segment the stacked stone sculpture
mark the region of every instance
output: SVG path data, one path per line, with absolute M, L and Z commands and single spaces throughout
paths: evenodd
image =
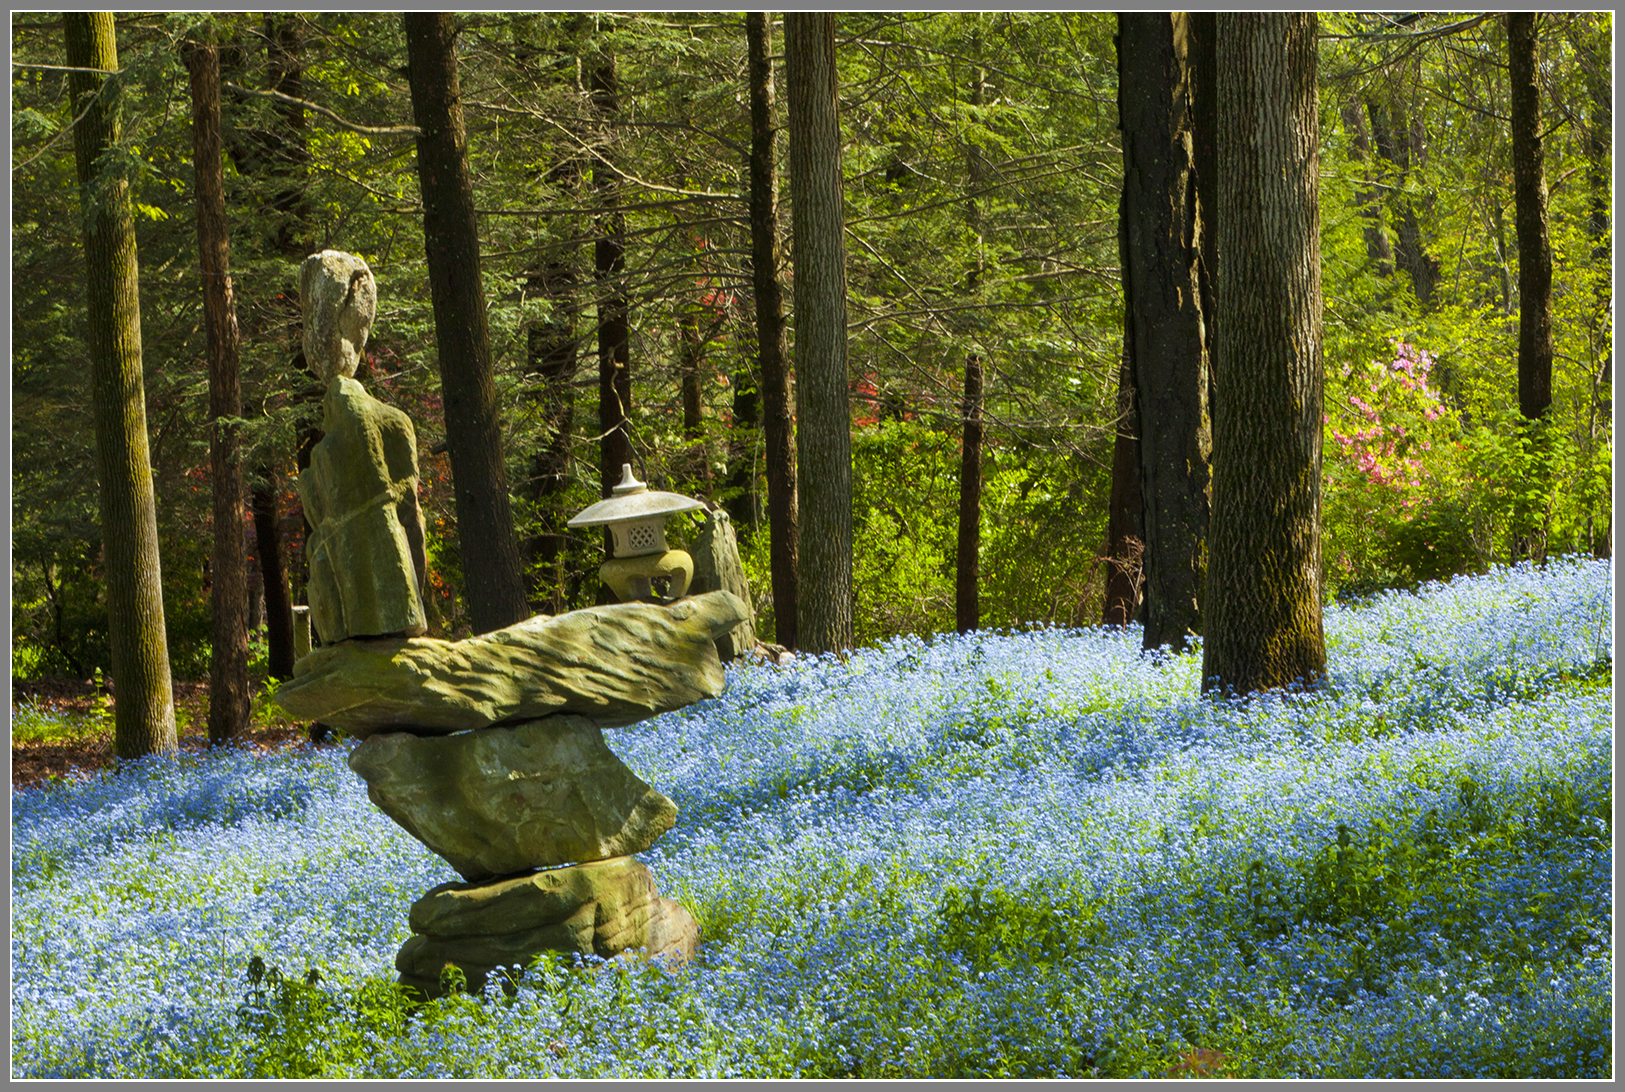
M 313 524 L 309 606 L 323 645 L 298 661 L 276 700 L 292 716 L 318 721 L 362 739 L 348 759 L 376 806 L 458 871 L 464 882 L 439 885 L 415 901 L 408 915 L 413 934 L 395 958 L 401 981 L 429 998 L 442 992 L 442 971 L 455 965 L 474 991 L 497 969 L 520 966 L 546 950 L 610 957 L 630 951 L 687 959 L 699 943 L 697 923 L 676 901 L 660 896 L 651 873 L 631 856 L 652 846 L 675 823 L 676 804 L 633 774 L 607 747 L 602 733 L 720 694 L 725 678 L 717 647 L 750 618 L 746 603 L 722 589 L 668 603 L 622 602 L 525 622 L 457 642 L 423 637 L 423 533 L 416 501 L 415 443 L 409 420 L 372 399 L 352 377 L 375 309 L 375 288 L 364 261 L 328 250 L 307 260 L 301 272 L 308 361 L 330 381 L 323 418 L 327 432 L 299 486 Z

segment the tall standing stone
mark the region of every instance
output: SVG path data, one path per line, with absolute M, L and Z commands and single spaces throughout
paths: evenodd
M 312 449 L 310 467 L 299 477 L 299 492 L 312 530 L 307 549 L 310 576 L 308 590 L 312 620 L 323 641 L 331 644 L 354 637 L 420 636 L 427 631 L 423 594 L 426 571 L 424 524 L 417 497 L 418 476 L 415 433 L 407 415 L 374 399 L 353 377 L 376 311 L 376 286 L 363 259 L 332 250 L 308 257 L 300 272 L 307 363 L 329 383 L 323 405 L 324 439 Z

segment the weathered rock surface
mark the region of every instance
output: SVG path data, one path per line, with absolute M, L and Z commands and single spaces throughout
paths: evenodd
M 748 617 L 746 605 L 728 592 L 714 592 L 670 604 L 624 603 L 584 609 L 553 617 L 539 616 L 503 630 L 455 642 L 425 638 L 354 641 L 318 649 L 294 665 L 295 677 L 276 693 L 277 704 L 297 719 L 321 721 L 361 737 L 387 732 L 439 735 L 564 712 L 583 714 L 602 727 L 623 726 L 718 695 L 726 681 L 715 641 Z
M 562 714 L 507 727 L 486 728 L 444 737 L 422 737 L 401 732 L 372 735 L 350 754 L 349 766 L 366 781 L 372 802 L 470 881 L 481 881 L 534 868 L 624 856 L 646 849 L 672 827 L 677 813 L 676 804 L 635 776 L 608 748 L 598 726 L 584 717 Z
M 689 550 L 693 560 L 693 575 L 689 585 L 693 595 L 718 590 L 727 591 L 741 600 L 747 611 L 747 618 L 717 642 L 720 658 L 726 663 L 752 649 L 759 642 L 754 626 L 755 611 L 748 583 L 740 557 L 735 533 L 726 510 L 711 511 Z
M 448 884 L 432 889 L 411 907 L 410 923 L 415 935 L 400 949 L 395 963 L 403 981 L 430 996 L 438 995 L 440 971 L 448 962 L 462 968 L 471 989 L 479 990 L 493 968 L 521 966 L 545 950 L 611 957 L 643 948 L 651 955 L 688 959 L 699 945 L 698 923 L 674 900 L 660 897 L 648 868 L 627 856 L 480 885 Z
M 307 257 L 300 269 L 300 284 L 306 363 L 325 381 L 354 375 L 376 313 L 376 282 L 366 262 L 358 256 L 334 250 L 325 250 Z
M 310 465 L 298 478 L 298 489 L 311 530 L 307 550 L 310 574 L 308 590 L 313 625 L 326 643 L 358 637 L 394 635 L 414 637 L 427 631 L 422 591 L 426 569 L 424 521 L 417 501 L 417 455 L 414 429 L 405 414 L 370 397 L 356 380 L 339 376 L 331 381 L 323 405 L 324 438 L 312 449 Z

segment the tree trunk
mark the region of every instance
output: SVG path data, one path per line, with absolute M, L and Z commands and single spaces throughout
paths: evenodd
M 530 279 L 530 287 L 551 302 L 551 318 L 533 324 L 527 332 L 527 357 L 535 382 L 544 440 L 531 459 L 530 494 L 536 505 L 540 528 L 528 545 L 529 560 L 540 575 L 538 608 L 553 615 L 566 610 L 568 578 L 561 564 L 575 536 L 565 526 L 570 515 L 561 506 L 569 487 L 574 416 L 574 381 L 579 362 L 576 326 L 579 308 L 575 298 L 576 272 L 567 259 L 544 263 L 541 272 Z
M 962 445 L 956 563 L 956 623 L 959 634 L 979 628 L 979 557 L 982 480 L 981 465 L 983 441 L 982 408 L 982 372 L 980 357 L 971 353 L 966 360 L 962 409 Z
M 239 425 L 231 423 L 241 415 L 240 342 L 229 262 L 229 235 L 224 194 L 219 62 L 217 46 L 187 42 L 182 49 L 189 75 L 193 110 L 195 196 L 209 380 L 209 437 L 212 492 L 213 550 L 211 564 L 211 669 L 207 731 L 211 745 L 224 744 L 247 730 L 252 712 L 247 670 L 247 567 L 244 537 L 245 523 Z
M 1245 693 L 1303 682 L 1311 686 L 1325 671 L 1320 548 L 1320 502 L 1323 374 L 1318 192 L 1316 17 L 1310 13 L 1219 15 L 1217 24 L 1218 122 L 1218 315 L 1215 374 L 1213 514 L 1204 644 L 1203 690 Z
M 90 353 L 92 403 L 113 679 L 116 687 L 114 751 L 121 760 L 178 749 L 164 614 L 154 495 L 145 417 L 137 257 L 129 183 L 103 155 L 120 140 L 119 84 L 98 74 L 118 71 L 112 13 L 66 13 L 63 18 L 67 65 L 97 71 L 69 73 L 75 152 L 83 212 L 87 282 L 87 337 Z
M 255 530 L 256 546 L 264 591 L 267 621 L 268 677 L 274 681 L 290 678 L 295 657 L 293 643 L 291 602 L 281 546 L 281 523 L 277 501 L 278 479 L 273 467 L 264 464 L 258 471 L 259 480 L 249 492 Z
M 683 409 L 683 432 L 689 466 L 688 476 L 695 484 L 694 494 L 709 499 L 711 495 L 711 474 L 704 433 L 701 370 L 705 355 L 705 339 L 700 330 L 698 316 L 691 311 L 679 317 L 681 398 Z
M 752 12 L 746 18 L 749 58 L 752 138 L 750 168 L 753 285 L 768 505 L 771 580 L 776 642 L 791 650 L 798 647 L 799 519 L 792 392 L 781 271 L 783 259 L 779 235 L 776 157 L 777 131 L 773 124 L 774 98 L 770 20 L 766 13 Z
M 1139 617 L 1142 602 L 1144 549 L 1138 449 L 1139 417 L 1132 366 L 1135 325 L 1126 306 L 1123 315 L 1123 351 L 1120 361 L 1110 494 L 1108 502 L 1108 525 L 1104 559 L 1107 567 L 1102 607 L 1102 624 L 1109 626 L 1126 626 Z M 1125 300 L 1132 294 L 1128 282 L 1131 272 L 1127 254 L 1127 191 L 1119 197 L 1119 250 Z
M 1611 39 L 1605 22 L 1594 37 L 1586 37 L 1580 51 L 1587 62 L 1583 66 L 1589 103 L 1585 129 L 1588 185 L 1591 201 L 1587 227 L 1593 241 L 1592 256 L 1596 289 L 1595 305 L 1590 314 L 1593 341 L 1599 346 L 1601 364 L 1591 385 L 1590 440 L 1597 444 L 1601 432 L 1612 422 L 1612 367 L 1611 314 L 1612 310 L 1611 241 L 1612 160 L 1611 155 L 1612 116 Z M 1611 556 L 1611 517 L 1604 512 L 1600 530 L 1596 525 L 1596 514 L 1587 514 L 1587 524 L 1592 556 L 1605 559 Z
M 1551 439 L 1545 420 L 1550 409 L 1553 352 L 1552 311 L 1552 260 L 1548 230 L 1547 189 L 1544 177 L 1536 62 L 1536 16 L 1532 11 L 1507 14 L 1512 146 L 1518 267 L 1519 326 L 1518 391 L 1520 414 L 1526 420 L 1533 450 L 1535 480 L 1526 484 L 1514 509 L 1513 559 L 1545 560 L 1545 500 L 1549 492 Z
M 797 459 L 800 475 L 801 528 L 800 583 L 814 592 L 799 607 L 797 645 L 813 653 L 843 650 L 854 644 L 851 426 L 847 372 L 846 292 L 840 132 L 833 13 L 787 13 L 785 27 L 797 340 Z
M 600 234 L 595 246 L 595 274 L 599 285 L 598 314 L 600 464 L 601 496 L 607 499 L 621 479 L 623 465 L 633 463 L 629 424 L 632 396 L 629 362 L 629 302 L 624 281 L 625 217 L 619 206 L 619 179 L 607 160 L 608 148 L 603 149 L 593 167 L 593 183 L 601 198 Z M 590 76 L 592 101 L 597 115 L 607 126 L 613 123 L 619 111 L 618 80 L 612 57 L 600 57 Z M 611 539 L 605 530 L 606 551 Z
M 761 428 L 761 400 L 758 374 L 746 357 L 732 375 L 731 421 L 728 448 L 729 471 L 725 489 L 724 505 L 733 523 L 739 544 L 748 543 L 761 519 L 761 505 L 757 487 L 758 451 Z M 752 314 L 741 319 L 741 328 L 753 331 L 756 325 L 754 310 L 747 302 L 746 307 Z
M 1123 245 L 1125 316 L 1133 335 L 1125 337 L 1125 361 L 1138 413 L 1138 487 L 1142 506 L 1144 647 L 1185 649 L 1188 638 L 1200 633 L 1209 508 L 1209 462 L 1212 445 L 1207 402 L 1208 366 L 1202 300 L 1207 294 L 1200 248 L 1204 225 L 1194 161 L 1194 86 L 1190 77 L 1189 24 L 1183 12 L 1119 15 L 1119 105 L 1124 151 Z
M 1405 186 L 1413 165 L 1423 166 L 1425 147 L 1420 126 L 1412 122 L 1402 101 L 1394 98 L 1386 102 L 1368 100 L 1367 109 L 1378 154 L 1384 162 L 1385 183 L 1396 196 L 1394 212 L 1395 242 L 1393 253 L 1395 265 L 1409 276 L 1418 305 L 1425 312 L 1433 309 L 1434 293 L 1442 273 L 1441 263 L 1427 252 L 1419 218 L 1414 203 L 1405 193 Z
M 1366 112 L 1358 98 L 1351 97 L 1344 100 L 1340 107 L 1340 115 L 1351 142 L 1351 160 L 1362 165 L 1366 186 L 1355 191 L 1354 200 L 1357 213 L 1366 223 L 1363 232 L 1368 256 L 1374 264 L 1377 274 L 1386 279 L 1394 272 L 1392 249 L 1383 224 L 1381 200 L 1375 185 L 1375 172 L 1371 163 L 1372 151 Z
M 472 186 L 468 170 L 455 45 L 455 19 L 447 13 L 408 13 L 404 16 L 414 119 L 421 132 L 417 139 L 417 164 L 424 207 L 425 241 L 461 555 L 466 577 L 464 585 L 473 633 L 485 633 L 525 620 L 529 612 L 511 514 L 482 283 Z

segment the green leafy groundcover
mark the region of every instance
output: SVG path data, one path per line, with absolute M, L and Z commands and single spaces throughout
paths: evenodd
M 1388 594 L 1328 613 L 1329 676 L 1321 688 L 1227 704 L 1199 697 L 1199 655 L 1141 655 L 1139 632 L 1051 630 L 898 641 L 850 656 L 733 670 L 721 698 L 610 736 L 618 753 L 681 806 L 678 826 L 643 859 L 703 925 L 701 956 L 678 971 L 635 960 L 585 967 L 549 957 L 486 991 L 410 1008 L 394 986 L 391 965 L 413 898 L 454 874 L 371 806 L 339 749 L 141 763 L 96 780 L 13 795 L 13 1077 L 1130 1076 L 1161 1073 L 1200 1047 L 1222 1073 L 1246 1076 L 1611 1077 L 1611 574 L 1606 563 L 1570 560 Z

